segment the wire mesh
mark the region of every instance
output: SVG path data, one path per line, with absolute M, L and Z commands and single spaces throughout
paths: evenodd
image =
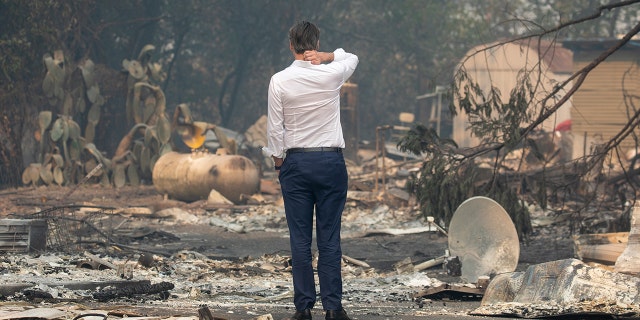
M 47 249 L 66 251 L 74 251 L 83 249 L 83 246 L 90 243 L 103 243 L 107 245 L 111 242 L 113 230 L 113 208 L 78 206 L 68 206 L 64 207 L 55 207 L 43 210 L 35 214 L 35 218 L 47 221 Z

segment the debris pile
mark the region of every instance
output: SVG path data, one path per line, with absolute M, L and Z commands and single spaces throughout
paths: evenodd
M 7 303 L 0 310 L 0 318 L 31 317 L 40 312 L 50 319 L 96 314 L 135 317 L 144 315 L 142 306 L 171 311 L 164 318 L 176 316 L 223 319 L 220 314 L 242 307 L 252 319 L 270 319 L 269 310 L 290 308 L 292 296 L 290 264 L 286 249 L 274 249 L 257 256 L 228 256 L 213 254 L 202 245 L 198 247 L 196 229 L 227 234 L 277 234 L 277 238 L 287 238 L 287 229 L 281 196 L 273 173 L 263 172 L 259 186 L 233 196 L 219 195 L 234 202 L 217 201 L 201 196 L 190 202 L 164 198 L 151 186 L 124 186 L 106 189 L 83 186 L 82 192 L 54 186 L 21 190 L 11 201 L 14 207 L 4 207 L 14 221 L 46 221 L 47 251 L 33 246 L 31 231 L 23 226 L 19 245 L 13 245 L 17 238 L 5 238 L 4 248 L 18 249 L 0 259 L 0 298 Z M 494 206 L 487 213 L 475 206 L 467 209 L 466 216 L 454 216 L 447 231 L 431 217 L 424 217 L 405 188 L 410 173 L 420 170 L 421 160 L 380 158 L 363 151 L 358 154 L 361 165 L 349 165 L 350 187 L 343 217 L 342 235 L 345 240 L 375 241 L 381 256 L 393 252 L 389 244 L 415 234 L 413 252 L 407 252 L 386 268 L 373 267 L 369 259 L 344 252 L 343 271 L 346 305 L 359 306 L 361 314 L 376 314 L 385 305 L 402 306 L 404 314 L 418 315 L 428 313 L 428 303 L 439 300 L 476 302 L 472 314 L 526 317 L 596 312 L 622 316 L 638 313 L 629 304 L 637 304 L 637 295 L 621 296 L 607 289 L 622 281 L 633 284 L 638 278 L 570 259 L 575 253 L 539 244 L 543 250 L 554 251 L 548 257 L 559 258 L 545 261 L 522 249 L 506 212 L 496 217 Z M 571 243 L 570 220 L 574 217 L 566 207 L 555 211 L 529 206 L 535 231 L 528 242 L 538 239 L 556 244 Z M 600 296 L 583 296 L 584 278 L 596 275 L 601 279 L 612 279 L 596 287 L 611 294 L 606 301 Z M 565 279 L 576 299 L 557 299 L 559 288 L 549 288 L 550 282 L 538 282 L 552 277 Z M 628 244 L 637 245 L 637 216 L 632 223 L 635 236 L 628 234 L 614 259 L 607 259 L 612 265 Z M 549 296 L 528 297 L 526 293 L 534 289 L 518 286 L 524 282 L 541 287 Z M 586 261 L 590 247 L 576 241 L 576 255 Z M 611 220 L 601 212 L 593 215 L 593 226 Z M 507 254 L 507 266 L 496 264 L 496 252 Z M 460 246 L 481 238 L 489 241 L 475 243 L 491 248 Z M 103 310 L 123 303 L 130 305 L 126 311 Z M 628 266 L 637 267 L 634 250 L 630 249 Z M 554 305 L 539 303 L 534 299 L 557 301 Z M 18 234 L 10 225 L 0 232 Z M 452 310 L 446 313 L 469 314 L 469 310 Z M 469 224 L 470 218 L 486 218 Z M 61 200 L 77 204 L 64 206 Z M 215 249 L 225 249 L 223 244 L 217 244 Z M 423 247 L 433 247 L 427 255 Z M 473 228 L 463 228 L 465 222 Z

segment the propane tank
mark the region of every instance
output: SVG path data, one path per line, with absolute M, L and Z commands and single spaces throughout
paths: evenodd
M 169 152 L 158 159 L 154 166 L 152 174 L 153 183 L 157 191 L 178 200 L 187 201 L 193 201 L 207 199 L 212 189 L 216 190 L 225 197 L 235 203 L 239 203 L 242 194 L 251 195 L 258 192 L 260 182 L 258 170 L 252 161 L 241 155 L 220 155 L 203 152 L 196 152 L 188 154 Z

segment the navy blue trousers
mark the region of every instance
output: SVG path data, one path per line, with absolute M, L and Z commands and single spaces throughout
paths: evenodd
M 289 154 L 285 159 L 279 175 L 284 202 L 286 218 L 290 234 L 294 291 L 294 304 L 297 310 L 312 309 L 316 301 L 316 293 L 311 249 L 313 230 L 314 208 L 316 224 L 316 239 L 319 256 L 317 269 L 323 310 L 341 310 L 342 288 L 341 265 L 342 254 L 340 242 L 341 218 L 345 203 L 348 186 L 348 177 L 343 154 L 336 152 L 307 152 Z

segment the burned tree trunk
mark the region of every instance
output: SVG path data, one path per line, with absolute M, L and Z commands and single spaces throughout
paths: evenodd
M 0 118 L 0 144 L 0 188 L 9 187 L 17 187 L 20 182 L 20 173 L 22 172 L 20 160 L 21 158 L 21 153 L 17 143 L 12 137 L 12 130 L 9 119 L 4 113 Z
M 23 129 L 26 124 L 27 105 L 25 94 L 17 92 L 0 92 L 0 189 L 10 187 L 17 187 L 21 185 L 21 174 L 23 170 L 23 154 L 21 146 L 21 141 L 23 137 Z M 16 84 L 15 88 L 22 87 Z

